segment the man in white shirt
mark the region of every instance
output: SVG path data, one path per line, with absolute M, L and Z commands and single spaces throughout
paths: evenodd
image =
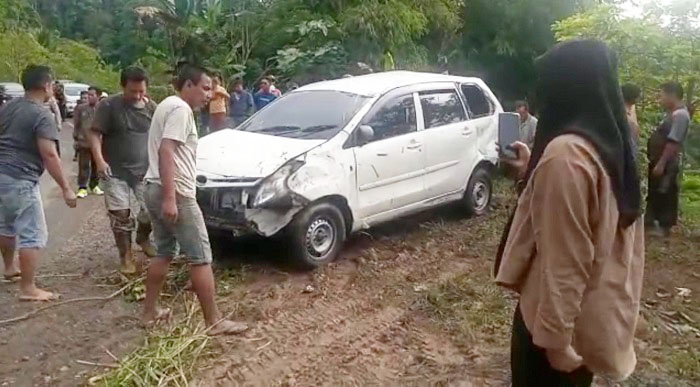
M 146 283 L 146 294 L 143 321 L 149 323 L 168 318 L 171 311 L 157 307 L 158 296 L 167 274 L 170 262 L 179 250 L 188 260 L 192 285 L 202 308 L 205 322 L 209 328 L 208 333 L 212 335 L 241 333 L 247 329 L 247 324 L 224 320 L 215 302 L 215 284 L 211 266 L 212 256 L 209 240 L 202 213 L 196 200 L 196 154 L 198 134 L 192 109 L 199 109 L 208 102 L 213 82 L 203 69 L 186 65 L 180 69 L 176 83 L 177 95 L 168 97 L 159 104 L 153 116 L 148 141 L 149 167 L 145 177 L 146 183 L 146 206 L 152 218 L 153 232 L 157 253 L 149 265 Z
M 520 116 L 520 138 L 521 142 L 527 144 L 530 149 L 533 149 L 534 142 L 536 130 L 537 125 L 538 121 L 529 111 L 529 104 L 525 101 L 516 101 L 516 111 Z

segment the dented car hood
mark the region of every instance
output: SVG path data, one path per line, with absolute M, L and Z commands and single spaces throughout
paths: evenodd
M 200 173 L 229 177 L 249 177 L 262 178 L 271 174 L 288 161 L 300 155 L 325 142 L 325 140 L 296 139 L 228 129 L 224 129 L 200 138 L 197 153 L 197 168 Z

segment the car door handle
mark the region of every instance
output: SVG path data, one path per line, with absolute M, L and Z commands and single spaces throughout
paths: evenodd
M 416 144 L 408 145 L 406 148 L 410 150 L 414 150 L 419 149 L 422 147 L 422 144 L 418 143 L 414 143 Z
M 377 156 L 380 157 L 385 157 L 389 155 L 386 153 L 377 153 Z
M 461 133 L 463 136 L 467 136 L 471 135 L 474 131 L 475 130 L 469 129 L 463 129 L 461 132 Z

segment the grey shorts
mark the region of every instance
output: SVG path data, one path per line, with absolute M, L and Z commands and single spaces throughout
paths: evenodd
M 117 177 L 111 177 L 108 179 L 102 179 L 99 184 L 105 193 L 105 203 L 108 211 L 131 210 L 134 203 L 138 204 L 138 207 L 142 209 L 145 208 L 144 201 L 145 182 L 139 182 L 132 185 Z
M 48 240 L 48 234 L 41 196 L 38 183 L 32 181 L 17 179 L 0 173 L 0 236 L 17 238 L 17 248 L 22 249 L 44 248 Z
M 175 224 L 165 221 L 162 216 L 162 185 L 155 183 L 146 183 L 145 198 L 146 206 L 151 216 L 151 220 L 155 245 L 158 257 L 173 258 L 178 252 L 178 248 L 189 264 L 194 265 L 210 264 L 212 260 L 212 255 L 210 243 L 203 216 L 196 199 L 177 195 L 176 202 L 178 210 L 178 216 Z

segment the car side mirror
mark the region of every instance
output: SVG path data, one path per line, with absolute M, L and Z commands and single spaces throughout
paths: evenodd
M 374 139 L 374 131 L 372 127 L 368 125 L 361 125 L 358 129 L 358 145 L 362 145 L 366 144 L 370 142 Z

